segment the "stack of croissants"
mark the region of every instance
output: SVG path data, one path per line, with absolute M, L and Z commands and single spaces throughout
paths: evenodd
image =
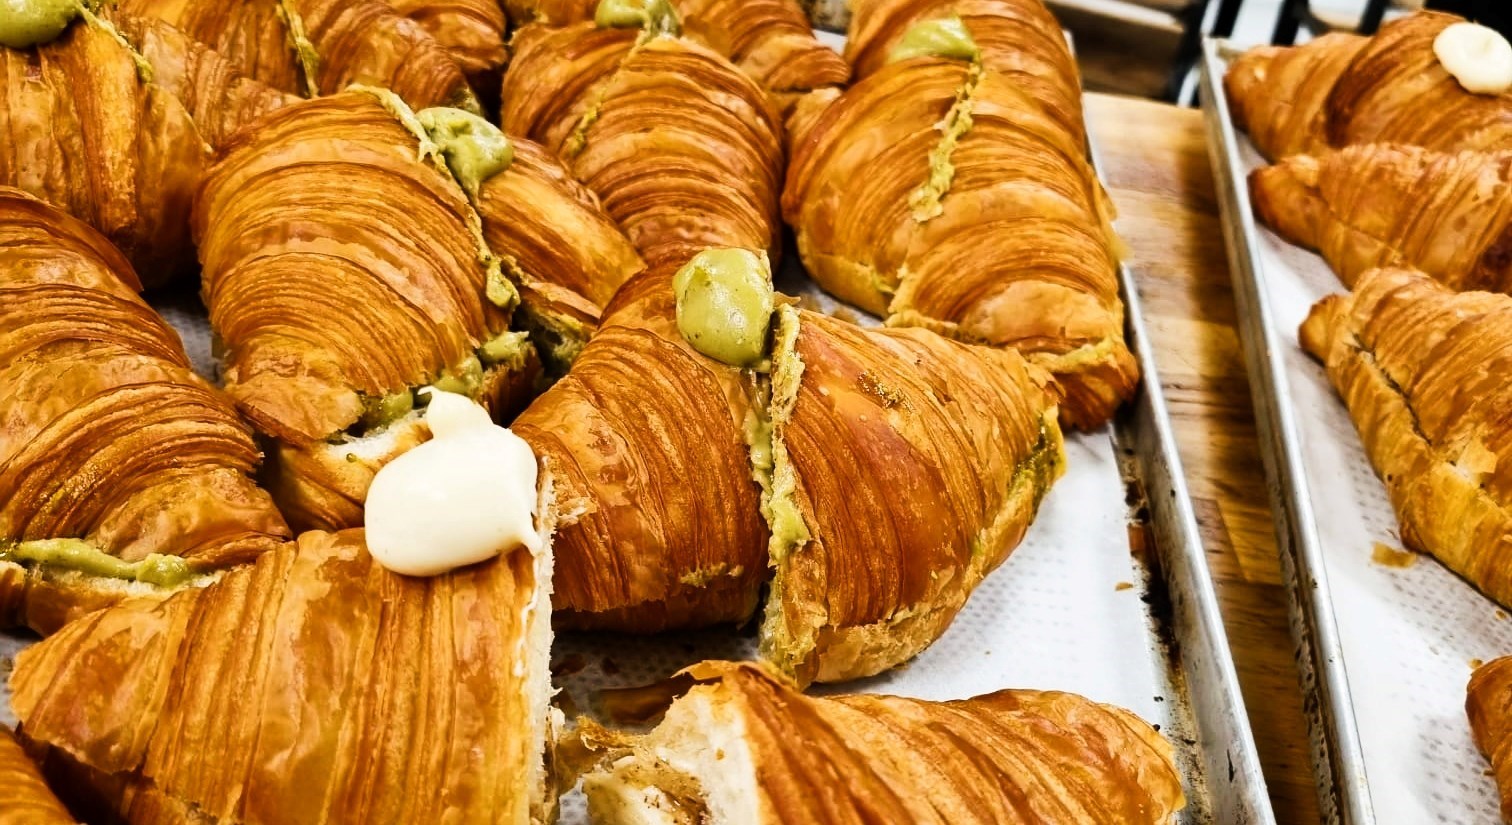
M 844 55 L 821 44 L 793 0 L 288 0 L 12 0 L 0 37 L 0 622 L 45 636 L 18 656 L 9 680 L 17 732 L 0 731 L 0 823 L 550 823 L 561 791 L 582 779 L 593 820 L 605 823 L 1167 823 L 1185 801 L 1169 743 L 1134 714 L 1071 694 L 1015 689 L 950 703 L 877 696 L 808 697 L 803 687 L 873 675 L 906 662 L 942 634 L 977 584 L 1016 548 L 1064 463 L 1061 427 L 1099 428 L 1139 382 L 1124 333 L 1111 205 L 1088 164 L 1076 68 L 1058 25 L 1038 0 L 866 0 L 856 3 Z M 530 445 L 541 473 L 531 539 L 439 576 L 401 576 L 376 561 L 363 530 L 367 492 L 382 468 L 432 439 L 426 411 L 440 392 L 465 396 Z M 695 664 L 669 684 L 663 721 L 647 734 L 569 724 L 551 701 L 551 628 L 641 633 L 745 623 L 760 610 L 761 662 Z M 688 329 L 687 282 L 731 266 L 769 296 L 729 355 Z M 196 374 L 178 335 L 138 293 L 196 281 L 211 327 L 219 383 Z M 769 291 L 787 227 L 818 285 L 886 323 L 862 327 Z
M 1406 547 L 1430 554 L 1503 606 L 1512 606 L 1512 381 L 1512 191 L 1512 49 L 1497 33 L 1446 13 L 1422 12 L 1390 22 L 1372 37 L 1335 33 L 1297 47 L 1253 49 L 1233 61 L 1224 82 L 1234 118 L 1272 165 L 1252 172 L 1249 187 L 1256 217 L 1288 241 L 1320 253 L 1351 293 L 1326 297 L 1314 307 L 1299 331 L 1302 347 L 1321 363 L 1348 409 L 1370 460 L 1386 487 Z M 1469 682 L 1467 708 L 1476 743 L 1492 761 L 1506 821 L 1512 822 L 1512 657 L 1479 666 Z

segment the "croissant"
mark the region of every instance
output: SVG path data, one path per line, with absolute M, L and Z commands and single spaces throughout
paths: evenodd
M 1378 266 L 1405 266 L 1419 270 L 1456 290 L 1512 291 L 1512 152 L 1463 151 L 1449 154 L 1403 145 L 1365 144 L 1318 156 L 1296 155 L 1250 174 L 1250 189 L 1257 216 L 1291 242 L 1319 251 L 1348 286 L 1362 273 Z
M 681 37 L 643 35 L 635 29 L 599 28 L 590 22 L 559 28 L 531 24 L 513 38 L 514 57 L 505 76 L 502 121 L 505 131 L 535 140 L 562 157 L 570 172 L 601 198 L 605 211 L 619 223 L 650 268 L 676 268 L 707 247 L 777 250 L 780 237 L 778 198 L 782 169 L 781 127 L 760 88 L 722 57 Z
M 268 496 L 251 481 L 260 458 L 250 431 L 226 399 L 193 373 L 175 332 L 135 295 L 140 286 L 128 263 L 103 237 L 82 223 L 18 190 L 0 188 L 0 627 L 25 624 L 46 633 L 74 616 L 132 594 L 151 595 L 222 568 L 244 563 L 279 544 L 289 533 Z
M 389 88 L 414 107 L 451 106 L 482 112 L 458 62 L 426 29 L 382 0 L 266 0 L 259 2 L 225 2 L 221 0 L 121 0 L 119 8 L 129 14 L 159 18 L 224 56 L 244 75 L 285 93 L 311 96 L 337 93 L 353 83 Z
M 1131 712 L 1068 693 L 1009 689 L 965 700 L 938 702 L 879 695 L 809 697 L 756 665 L 708 662 L 690 668 L 681 676 L 690 685 L 652 732 L 610 752 L 616 759 L 583 780 L 592 820 L 607 825 L 660 822 L 760 825 L 767 823 L 878 823 L 882 825 L 1043 823 L 1166 823 L 1186 804 L 1169 742 Z
M 208 172 L 196 204 L 194 223 L 203 269 L 203 298 L 222 345 L 225 389 L 256 428 L 271 439 L 266 484 L 296 529 L 361 525 L 361 506 L 375 470 L 428 435 L 414 390 L 430 384 L 469 395 L 505 418 L 531 395 L 540 363 L 525 334 L 508 330 L 515 292 L 482 241 L 481 221 L 444 163 L 419 159 L 420 137 L 400 122 L 416 119 L 392 94 L 354 91 L 278 109 L 232 139 L 221 162 Z
M 1367 143 L 1402 143 L 1445 151 L 1465 149 L 1496 150 L 1512 139 L 1512 94 L 1477 94 L 1466 90 L 1440 63 L 1432 44 L 1445 27 L 1465 21 L 1456 15 L 1437 12 L 1420 12 L 1385 24 L 1374 37 L 1328 36 L 1297 47 L 1255 49 L 1234 61 L 1224 84 L 1239 124 L 1248 131 L 1263 154 L 1274 160 L 1295 152 L 1316 152 L 1324 145 L 1336 147 Z
M 919 329 L 868 330 L 816 313 L 787 308 L 780 310 L 772 372 L 773 490 L 769 498 L 788 496 L 787 504 L 767 503 L 767 513 L 795 512 L 802 523 L 773 522 L 772 557 L 775 575 L 762 630 L 762 655 L 802 684 L 872 676 L 912 658 L 941 635 L 979 582 L 1021 542 L 1043 495 L 1065 469 L 1054 394 L 1048 377 L 1013 351 L 963 345 Z
M 0 726 L 0 825 L 75 825 L 76 821 L 48 787 L 39 770 L 10 731 Z
M 959 17 L 980 49 L 983 65 L 1002 75 L 1043 108 L 1085 152 L 1080 76 L 1062 28 L 1041 0 L 854 0 L 845 54 L 860 80 L 884 68 L 895 45 L 915 23 L 953 15 Z
M 897 325 L 920 326 L 971 342 L 1015 347 L 1054 374 L 1066 393 L 1061 413 L 1071 426 L 1090 429 L 1107 420 L 1138 383 L 1137 367 L 1124 341 L 1112 207 L 1083 156 L 1079 141 L 1004 74 L 988 65 L 924 56 L 887 65 L 858 82 L 826 109 L 796 143 L 783 196 L 784 215 L 796 231 L 799 253 L 822 288 Z
M 505 33 L 508 23 L 504 9 L 497 0 L 386 0 L 387 4 L 404 17 L 416 22 L 448 52 L 475 86 L 486 77 L 492 76 L 494 85 L 507 60 L 508 54 L 505 44 Z
M 408 578 L 383 570 L 366 551 L 362 531 L 309 532 L 205 588 L 186 590 L 163 602 L 131 601 L 87 616 L 19 654 L 9 683 L 21 733 L 69 770 L 69 803 L 130 822 L 213 821 L 222 823 L 353 822 L 550 822 L 555 801 L 546 779 L 549 685 L 550 504 L 548 492 L 540 510 L 544 550 L 536 556 L 521 545 L 492 560 L 433 578 Z
M 1479 292 L 1456 293 L 1419 272 L 1387 268 L 1364 273 L 1355 281 L 1353 294 L 1326 297 L 1315 306 L 1300 330 L 1302 347 L 1325 365 L 1330 381 L 1343 398 L 1378 476 L 1383 477 L 1406 547 L 1431 554 L 1496 601 L 1512 606 L 1512 565 L 1503 549 L 1512 532 L 1507 502 L 1512 499 L 1512 462 L 1501 458 L 1512 451 L 1512 430 L 1505 426 L 1505 412 L 1512 403 L 1512 390 L 1503 379 L 1512 347 L 1512 296 Z
M 1507 734 L 1512 733 L 1512 666 L 1512 657 L 1503 657 L 1477 667 L 1470 679 L 1467 689 L 1466 710 L 1474 740 L 1478 749 L 1492 763 L 1492 772 L 1500 793 L 1502 817 L 1505 822 L 1512 822 L 1512 757 L 1512 738 Z

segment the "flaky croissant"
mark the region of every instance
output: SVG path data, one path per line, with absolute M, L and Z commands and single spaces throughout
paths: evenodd
M 75 825 L 76 821 L 48 787 L 39 770 L 10 731 L 0 726 L 0 825 Z
M 1330 380 L 1345 402 L 1377 475 L 1384 480 L 1406 547 L 1431 554 L 1498 602 L 1512 606 L 1512 559 L 1505 551 L 1512 534 L 1508 503 L 1512 496 L 1512 430 L 1505 418 L 1512 401 L 1512 387 L 1503 378 L 1512 366 L 1512 297 L 1482 292 L 1456 293 L 1423 274 L 1403 269 L 1377 269 L 1360 275 L 1351 294 L 1329 296 L 1315 306 L 1300 330 L 1302 346 L 1325 365 Z
M 575 176 L 599 196 L 606 211 L 619 223 L 651 268 L 676 268 L 706 247 L 734 247 L 775 251 L 780 237 L 778 197 L 782 171 L 781 127 L 760 88 L 720 55 L 681 37 L 644 35 L 636 29 L 597 28 L 592 22 L 559 28 L 531 24 L 513 38 L 515 53 L 505 78 L 502 120 L 505 131 L 533 139 L 559 155 Z
M 1004 77 L 1044 108 L 1044 113 L 1062 126 L 1073 141 L 1085 148 L 1080 77 L 1062 28 L 1041 0 L 853 0 L 851 20 L 845 53 L 859 79 L 872 75 L 889 63 L 889 54 L 912 25 L 949 16 L 960 17 L 980 50 L 983 63 Z
M 67 773 L 69 804 L 99 812 L 91 821 L 259 823 L 372 822 L 549 822 L 554 804 L 544 765 L 549 727 L 550 497 L 543 502 L 539 556 L 518 545 L 495 559 L 434 578 L 411 578 L 387 572 L 368 555 L 361 532 L 310 532 L 202 589 L 188 589 L 163 602 L 132 601 L 89 615 L 20 654 L 10 679 L 12 702 L 24 737 L 49 750 L 48 761 Z
M 446 50 L 475 85 L 489 75 L 493 75 L 493 85 L 497 84 L 497 76 L 507 61 L 508 54 L 505 42 L 505 33 L 508 23 L 504 8 L 498 0 L 386 0 L 387 4 L 404 17 L 416 22 Z
M 273 440 L 266 477 L 276 500 L 297 529 L 361 525 L 361 505 L 373 474 L 382 464 L 427 436 L 414 389 L 432 384 L 470 395 L 501 417 L 524 405 L 540 364 L 524 334 L 508 330 L 515 289 L 483 252 L 481 226 L 463 189 L 441 163 L 420 159 L 419 140 L 390 109 L 404 104 L 386 95 L 355 91 L 283 107 L 236 135 L 219 163 L 208 173 L 196 204 L 195 227 L 203 270 L 203 297 L 224 348 L 225 389 L 256 427 Z
M 155 595 L 218 569 L 248 562 L 280 543 L 289 533 L 269 497 L 250 480 L 260 459 L 250 431 L 227 399 L 194 374 L 175 332 L 135 294 L 140 285 L 126 261 L 98 232 L 18 190 L 0 188 L 0 626 L 25 624 L 46 633 L 73 616 L 132 595 Z
M 414 107 L 449 106 L 482 111 L 456 59 L 421 26 L 382 0 L 264 0 L 260 2 L 225 2 L 221 0 L 121 0 L 120 9 L 126 13 L 159 18 L 224 56 L 244 75 L 286 93 L 302 95 L 333 94 L 355 83 L 379 86 L 393 90 Z
M 922 57 L 888 64 L 854 85 L 825 110 L 796 144 L 783 197 L 784 214 L 796 231 L 799 251 L 811 275 L 824 289 L 897 325 L 922 326 L 963 340 L 1017 348 L 1053 373 L 1064 389 L 1063 421 L 1087 429 L 1106 421 L 1137 384 L 1138 370 L 1123 338 L 1123 309 L 1118 290 L 1116 246 L 1110 225 L 1112 206 L 1082 154 L 1080 141 L 991 64 Z
M 1445 151 L 1464 149 L 1492 150 L 1506 146 L 1512 135 L 1512 94 L 1477 94 L 1466 90 L 1440 63 L 1434 51 L 1434 40 L 1445 27 L 1465 21 L 1456 15 L 1437 12 L 1420 12 L 1385 24 L 1373 38 L 1334 34 L 1296 47 L 1254 49 L 1234 61 L 1224 82 L 1239 125 L 1248 131 L 1262 153 L 1274 160 L 1295 152 L 1316 152 L 1324 145 L 1338 148 L 1362 143 L 1403 143 Z
M 868 330 L 816 313 L 786 308 L 779 313 L 772 373 L 772 487 L 764 506 L 773 521 L 772 563 L 776 571 L 762 629 L 762 655 L 801 683 L 843 681 L 872 675 L 907 661 L 940 637 L 981 579 L 1003 562 L 1022 540 L 1044 494 L 1065 469 L 1054 392 L 1049 377 L 1011 350 L 963 345 L 919 329 Z
M 1450 154 L 1405 145 L 1365 144 L 1317 156 L 1297 155 L 1250 174 L 1251 195 L 1257 216 L 1289 241 L 1319 251 L 1346 285 L 1352 285 L 1361 273 L 1378 266 L 1404 266 L 1420 270 L 1456 290 L 1512 291 L 1512 152 L 1463 151 Z
M 1492 765 L 1492 773 L 1500 795 L 1503 822 L 1512 822 L 1512 734 L 1512 687 L 1512 657 L 1503 657 L 1476 667 L 1467 686 L 1466 712 L 1476 746 Z
M 1186 804 L 1168 741 L 1131 712 L 1066 693 L 1009 689 L 965 700 L 935 702 L 881 695 L 809 697 L 755 665 L 708 662 L 689 668 L 681 677 L 692 683 L 654 731 L 610 752 L 615 759 L 583 780 L 593 821 L 607 825 L 656 822 L 762 825 L 780 823 L 908 825 L 1048 823 L 1164 824 Z

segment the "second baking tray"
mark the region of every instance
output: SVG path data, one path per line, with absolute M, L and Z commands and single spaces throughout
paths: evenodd
M 1203 98 L 1246 359 L 1251 376 L 1262 449 L 1289 595 L 1322 808 L 1327 820 L 1351 825 L 1496 822 L 1499 818 L 1496 789 L 1472 743 L 1464 711 L 1465 686 L 1474 663 L 1512 652 L 1512 622 L 1497 606 L 1430 557 L 1401 557 L 1397 522 L 1345 410 L 1322 371 L 1297 344 L 1297 328 L 1316 299 L 1345 289 L 1320 257 L 1290 245 L 1255 222 L 1246 176 L 1265 161 L 1234 125 L 1221 89 L 1230 51 L 1222 41 L 1209 40 L 1203 48 Z

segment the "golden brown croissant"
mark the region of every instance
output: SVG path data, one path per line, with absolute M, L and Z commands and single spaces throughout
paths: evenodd
M 76 21 L 55 41 L 23 50 L 0 47 L 0 92 L 0 186 L 14 186 L 46 200 L 95 227 L 124 252 L 148 286 L 159 285 L 193 265 L 188 219 L 193 193 L 211 153 L 181 102 L 165 88 L 149 82 L 152 67 L 108 29 L 109 23 L 93 17 Z
M 1512 735 L 1512 677 L 1512 657 L 1503 657 L 1482 665 L 1473 672 L 1467 688 L 1466 710 L 1470 726 L 1477 748 L 1492 763 L 1492 772 L 1500 794 L 1503 821 L 1512 822 Z
M 12 702 L 24 737 L 51 750 L 49 762 L 75 763 L 65 790 L 72 804 L 102 808 L 129 822 L 291 823 L 296 822 L 548 822 L 554 805 L 544 765 L 549 719 L 550 497 L 542 502 L 543 551 L 535 556 L 521 545 L 492 560 L 433 578 L 410 578 L 385 571 L 367 554 L 361 531 L 308 533 L 205 588 L 186 590 L 163 602 L 132 601 L 89 615 L 20 654 L 10 680 Z
M 1512 152 L 1464 151 L 1448 154 L 1406 145 L 1364 144 L 1317 156 L 1297 155 L 1250 174 L 1251 195 L 1258 218 L 1292 242 L 1319 251 L 1346 285 L 1352 285 L 1361 273 L 1378 266 L 1403 266 L 1418 269 L 1456 290 L 1512 291 Z
M 418 24 L 444 47 L 468 77 L 476 80 L 494 74 L 494 84 L 507 59 L 505 36 L 507 21 L 505 12 L 498 0 L 385 0 L 395 11 Z
M 1504 418 L 1512 400 L 1512 387 L 1503 378 L 1512 366 L 1512 297 L 1482 292 L 1456 293 L 1423 274 L 1403 269 L 1377 269 L 1360 275 L 1351 294 L 1329 296 L 1315 306 L 1299 332 L 1304 349 L 1325 364 L 1330 380 L 1345 402 L 1376 473 L 1383 478 L 1407 547 L 1431 554 L 1498 602 L 1512 606 L 1512 560 L 1504 551 L 1512 530 L 1507 503 L 1512 497 L 1512 432 Z
M 0 825 L 75 825 L 76 821 L 48 787 L 39 770 L 10 731 L 0 726 Z
M 640 275 L 621 289 L 602 325 L 567 374 L 510 425 L 552 467 L 564 515 L 556 538 L 555 604 L 563 626 L 643 632 L 742 621 L 753 613 L 766 572 L 768 536 L 748 458 L 747 429 L 758 417 L 755 378 L 697 353 L 678 332 L 671 270 L 664 268 Z
M 395 98 L 354 91 L 284 107 L 236 135 L 222 160 L 208 173 L 196 204 L 195 225 L 203 267 L 203 294 L 212 325 L 224 345 L 225 388 L 256 427 L 273 440 L 267 476 L 269 487 L 293 525 L 299 528 L 358 525 L 365 491 L 378 467 L 426 436 L 414 389 L 431 384 L 469 395 L 504 417 L 529 398 L 539 362 L 524 334 L 508 330 L 515 290 L 481 247 L 481 227 L 464 191 L 438 159 L 421 160 L 419 138 L 397 119 L 403 105 Z
M 606 211 L 620 224 L 650 267 L 676 268 L 706 247 L 734 247 L 776 251 L 780 226 L 777 203 L 782 171 L 781 127 L 760 88 L 720 55 L 680 37 L 644 35 L 636 29 L 597 28 L 592 22 L 555 29 L 540 25 L 526 26 L 512 40 L 515 52 L 505 79 L 502 119 L 505 131 L 535 140 L 560 156 L 573 174 L 599 196 Z
M 1098 823 L 1125 825 L 1168 823 L 1185 802 L 1169 742 L 1131 712 L 1067 693 L 1009 689 L 965 700 L 937 702 L 881 695 L 809 697 L 755 665 L 707 662 L 683 672 L 692 685 L 669 709 L 660 726 L 628 747 L 612 751 L 620 757 L 584 779 L 592 821 L 609 825 L 651 822 L 761 825 L 779 823 L 913 825 L 921 824 Z
M 889 64 L 859 82 L 828 107 L 796 145 L 783 197 L 784 214 L 796 230 L 799 250 L 808 270 L 825 290 L 899 325 L 921 326 L 968 341 L 1015 347 L 1052 372 L 1064 388 L 1063 421 L 1087 429 L 1106 421 L 1137 384 L 1137 367 L 1124 342 L 1111 204 L 1082 155 L 1080 142 L 1004 74 L 987 65 L 924 56 Z
M 193 373 L 175 332 L 135 295 L 140 285 L 125 259 L 91 228 L 18 190 L 0 188 L 0 626 L 27 624 L 45 633 L 73 616 L 131 595 L 156 594 L 223 567 L 246 563 L 289 535 L 270 499 L 250 478 L 260 459 L 250 431 L 227 400 Z
M 225 2 L 221 0 L 121 0 L 120 9 L 130 14 L 157 17 L 221 54 L 244 75 L 286 93 L 303 95 L 334 94 L 357 82 L 391 89 L 414 107 L 454 106 L 480 112 L 479 104 L 456 59 L 421 26 L 382 0 L 263 0 L 259 2 Z
M 1434 51 L 1434 40 L 1445 27 L 1465 21 L 1456 15 L 1437 12 L 1421 12 L 1385 24 L 1373 38 L 1333 34 L 1297 47 L 1255 49 L 1233 62 L 1224 84 L 1240 126 L 1247 130 L 1265 155 L 1273 160 L 1297 152 L 1316 152 L 1324 145 L 1336 147 L 1367 143 L 1403 143 L 1445 151 L 1502 148 L 1512 137 L 1512 94 L 1476 94 L 1465 89 L 1440 63 Z
M 983 63 L 1043 106 L 1045 114 L 1058 122 L 1079 146 L 1085 147 L 1079 72 L 1061 27 L 1041 0 L 853 0 L 851 21 L 845 53 L 859 79 L 869 76 L 886 66 L 892 50 L 913 24 L 954 15 L 960 17 L 980 50 Z
M 765 508 L 773 522 L 772 562 L 776 571 L 762 631 L 762 655 L 800 682 L 848 680 L 876 674 L 912 658 L 941 635 L 983 577 L 1001 564 L 1022 540 L 1041 499 L 1065 467 L 1050 378 L 1013 351 L 963 345 L 919 329 L 868 330 L 816 313 L 785 308 L 779 314 L 772 373 L 773 483 Z

